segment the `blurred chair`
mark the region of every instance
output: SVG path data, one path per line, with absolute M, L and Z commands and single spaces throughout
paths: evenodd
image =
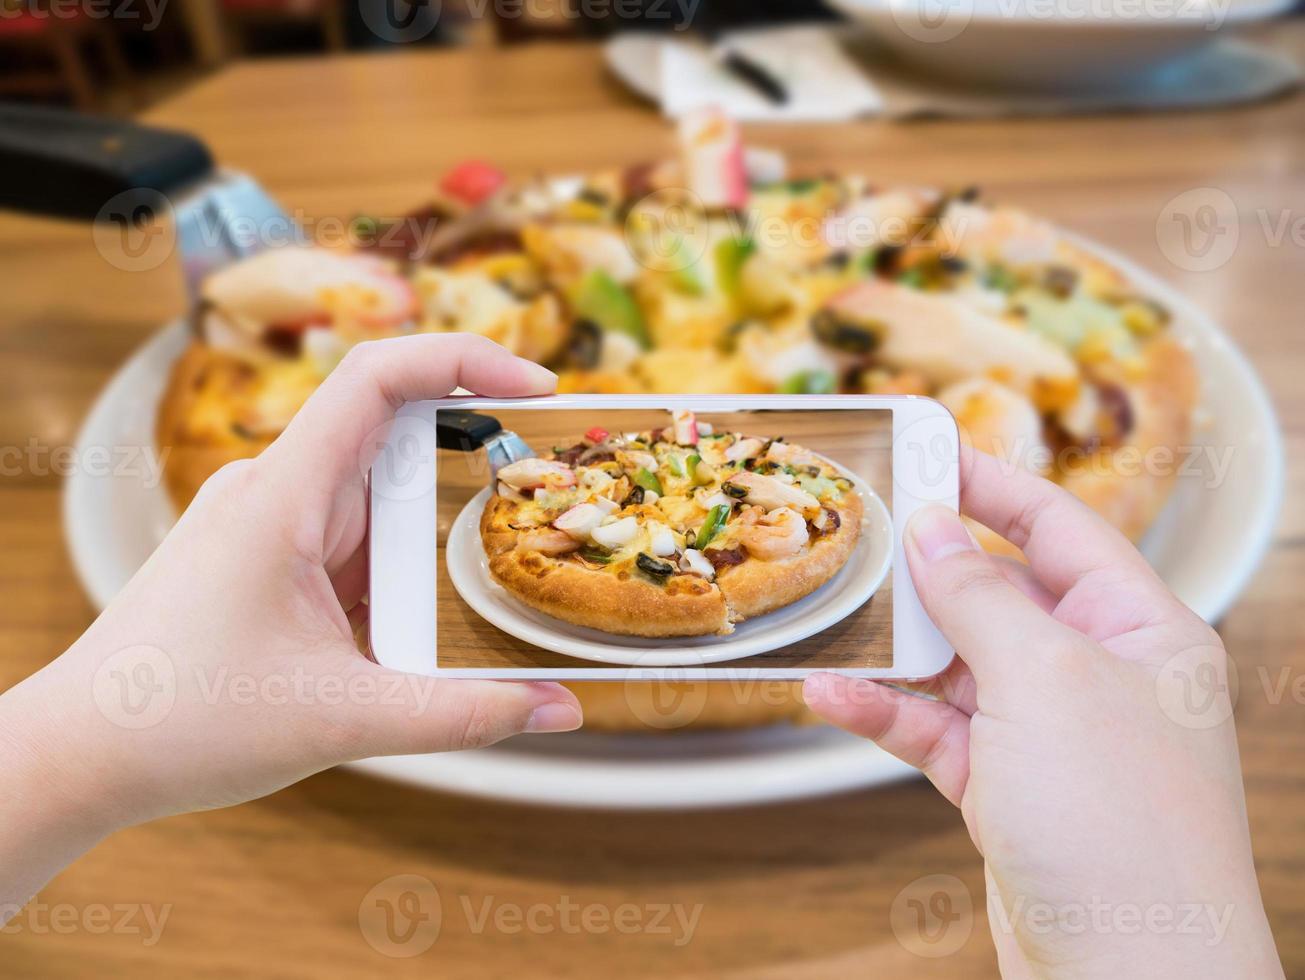
M 6 4 L 0 15 L 0 63 L 7 63 L 0 75 L 0 95 L 66 96 L 78 109 L 93 110 L 103 106 L 103 86 L 98 86 L 84 55 L 90 47 L 97 49 L 112 82 L 121 88 L 132 89 L 134 80 L 111 23 L 104 18 L 88 16 L 84 11 L 60 7 L 57 16 L 43 2 Z M 14 55 L 27 64 L 14 65 Z
M 536 0 L 529 4 L 489 4 L 496 38 L 502 45 L 527 41 L 606 36 L 626 30 L 683 31 L 687 26 L 709 34 L 730 29 L 801 21 L 832 20 L 835 16 L 822 0 L 701 0 L 689 7 L 690 24 L 680 23 L 681 7 L 661 0 L 625 0 L 620 4 L 588 4 L 580 0 Z
M 320 30 L 327 51 L 338 52 L 346 49 L 346 38 L 343 0 L 220 0 L 233 51 L 244 48 L 248 32 L 263 26 L 294 24 L 316 24 Z

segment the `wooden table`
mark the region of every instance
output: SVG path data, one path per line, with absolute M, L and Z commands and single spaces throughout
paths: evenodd
M 41 900 L 75 907 L 132 902 L 173 907 L 161 941 L 147 949 L 139 935 L 24 931 L 2 938 L 5 975 L 46 977 L 257 974 L 269 976 L 561 976 L 568 975 L 778 977 L 984 977 L 996 975 L 983 912 L 981 866 L 957 814 L 922 781 L 825 800 L 727 812 L 618 815 L 591 811 L 547 811 L 431 794 L 334 771 L 253 805 L 174 819 L 118 835 L 50 884 Z M 1305 330 L 1305 256 L 1299 238 L 1273 243 L 1279 217 L 1300 224 L 1305 191 L 1305 102 L 1296 98 L 1232 111 L 1054 120 L 942 122 L 754 129 L 753 140 L 786 148 L 797 167 L 856 167 L 887 181 L 982 185 L 992 197 L 1020 203 L 1113 246 L 1176 281 L 1218 318 L 1255 361 L 1280 411 L 1293 464 L 1275 548 L 1222 629 L 1242 676 L 1239 733 L 1264 896 L 1290 976 L 1305 974 L 1305 895 L 1300 886 L 1305 822 L 1305 704 L 1265 694 L 1281 679 L 1298 683 L 1305 668 L 1305 464 Z M 423 199 L 436 173 L 468 154 L 495 160 L 513 171 L 569 171 L 654 157 L 668 148 L 667 124 L 608 81 L 593 49 L 561 46 L 500 54 L 434 53 L 238 65 L 160 107 L 150 118 L 201 132 L 224 162 L 254 172 L 283 202 L 309 216 L 397 212 Z M 98 259 L 86 230 L 7 217 L 0 224 L 0 265 L 3 270 L 0 445 L 66 446 L 97 390 L 130 351 L 183 306 L 172 272 L 121 274 Z M 64 649 L 94 615 L 74 579 L 61 536 L 58 475 L 39 464 L 8 468 L 0 484 L 0 580 L 7 603 L 0 625 L 0 684 L 9 685 Z M 1204 185 L 1221 188 L 1235 199 L 1242 218 L 1240 247 L 1218 271 L 1188 274 L 1165 261 L 1156 241 L 1156 218 L 1175 194 Z M 953 956 L 920 960 L 895 939 L 888 912 L 900 888 L 930 873 L 956 875 L 976 898 L 975 933 Z M 443 900 L 443 932 L 425 956 L 386 960 L 359 933 L 359 904 L 376 883 L 405 872 L 434 881 Z M 594 917 L 624 904 L 621 922 L 651 925 L 659 903 L 703 907 L 692 941 L 678 945 L 679 927 L 624 936 Z M 541 935 L 500 908 L 594 906 L 588 935 L 555 927 Z M 491 917 L 478 935 L 473 925 L 488 903 Z M 1299 51 L 1301 31 L 1283 35 Z

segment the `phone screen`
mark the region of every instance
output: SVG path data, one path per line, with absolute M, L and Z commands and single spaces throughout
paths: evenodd
M 497 408 L 486 412 L 502 429 L 486 448 L 436 451 L 435 657 L 439 670 L 602 669 L 620 678 L 630 667 L 710 669 L 885 669 L 893 667 L 893 410 L 882 408 L 781 409 Z

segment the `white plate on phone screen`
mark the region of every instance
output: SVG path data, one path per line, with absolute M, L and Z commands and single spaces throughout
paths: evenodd
M 608 735 L 584 732 L 561 736 L 523 736 L 489 748 L 465 752 L 366 760 L 354 768 L 418 786 L 513 801 L 563 806 L 653 809 L 735 805 L 799 798 L 883 784 L 915 772 L 870 743 L 824 726 L 780 726 L 740 731 Z M 1167 284 L 1114 252 L 1072 236 L 1172 311 L 1172 331 L 1191 346 L 1202 381 L 1201 408 L 1210 421 L 1192 436 L 1195 448 L 1216 451 L 1234 446 L 1223 480 L 1182 479 L 1141 549 L 1179 598 L 1212 623 L 1222 616 L 1243 589 L 1268 546 L 1283 492 L 1284 463 L 1281 439 L 1266 391 L 1243 355 L 1200 308 Z M 162 487 L 138 476 L 90 475 L 81 467 L 70 476 L 65 487 L 64 526 L 74 566 L 91 600 L 101 609 L 122 588 L 166 534 L 176 516 Z M 127 361 L 96 400 L 77 438 L 77 459 L 94 446 L 152 446 L 156 411 L 172 365 L 191 340 L 185 324 L 179 321 L 162 330 Z
M 862 606 L 882 584 L 891 564 L 892 524 L 887 508 L 867 483 L 853 474 L 849 474 L 865 508 L 860 538 L 846 564 L 832 579 L 809 596 L 769 614 L 742 622 L 727 636 L 680 637 L 663 639 L 621 636 L 570 624 L 534 609 L 516 599 L 492 578 L 480 537 L 479 522 L 490 493 L 488 486 L 467 503 L 451 526 L 445 551 L 448 572 L 457 592 L 476 613 L 501 630 L 528 643 L 561 654 L 605 664 L 650 667 L 694 666 L 735 660 L 765 652 L 802 640 L 841 621 Z

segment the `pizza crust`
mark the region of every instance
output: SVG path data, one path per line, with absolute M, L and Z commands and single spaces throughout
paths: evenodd
M 1135 420 L 1124 446 L 1095 453 L 1081 463 L 1068 466 L 1059 483 L 1134 541 L 1140 540 L 1169 497 L 1181 460 L 1176 453 L 1191 437 L 1191 421 L 1197 397 L 1198 381 L 1192 355 L 1173 338 L 1165 337 L 1152 341 L 1145 349 L 1141 376 L 1126 388 Z
M 719 588 L 696 575 L 672 575 L 664 585 L 657 585 L 632 572 L 624 579 L 609 573 L 587 569 L 572 561 L 555 559 L 537 553 L 513 550 L 491 556 L 489 566 L 493 576 L 513 595 L 534 608 L 568 622 L 606 632 L 647 637 L 692 636 L 729 633 L 732 629 L 726 600 Z
M 163 480 L 166 491 L 178 512 L 184 511 L 206 480 L 226 464 L 258 455 L 273 440 L 232 438 L 222 442 L 196 438 L 190 430 L 205 374 L 231 366 L 229 358 L 198 342 L 193 342 L 174 364 L 167 386 L 160 401 L 155 429 L 155 438 L 163 459 Z
M 860 535 L 863 507 L 859 496 L 854 491 L 846 493 L 837 508 L 841 524 L 838 529 L 815 539 L 806 553 L 790 558 L 773 561 L 747 561 L 740 565 L 722 570 L 716 580 L 728 603 L 735 622 L 763 615 L 788 605 L 812 593 L 836 574 L 852 554 Z

